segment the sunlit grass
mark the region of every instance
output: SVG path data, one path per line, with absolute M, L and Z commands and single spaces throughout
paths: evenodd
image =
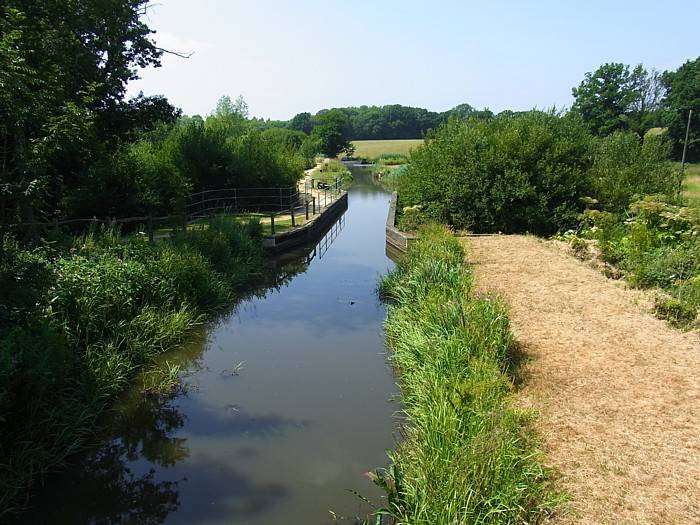
M 352 142 L 355 147 L 355 156 L 372 160 L 387 154 L 408 155 L 411 150 L 423 144 L 423 139 L 407 139 L 405 140 L 360 140 Z

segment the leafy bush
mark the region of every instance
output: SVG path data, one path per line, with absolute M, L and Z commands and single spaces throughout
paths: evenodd
M 673 325 L 681 327 L 687 326 L 695 320 L 698 314 L 698 308 L 687 304 L 680 300 L 673 298 L 657 298 L 655 302 L 655 309 L 658 316 L 669 321 Z
M 405 232 L 416 232 L 420 227 L 429 222 L 429 220 L 422 211 L 420 204 L 415 206 L 404 207 L 401 211 L 398 221 L 398 225 L 399 229 Z
M 23 250 L 11 236 L 7 235 L 0 240 L 3 244 L 0 259 L 0 289 L 2 293 L 0 297 L 0 335 L 8 328 L 34 317 L 45 303 L 47 291 L 54 279 L 49 263 L 43 255 L 37 252 Z
M 643 140 L 634 132 L 616 132 L 611 135 L 598 139 L 594 146 L 593 163 L 591 170 L 591 180 L 595 194 L 603 209 L 616 213 L 623 213 L 633 201 L 645 195 L 654 194 L 674 195 L 678 188 L 678 180 L 668 161 L 670 153 L 670 143 L 661 136 L 648 135 Z
M 597 240 L 603 260 L 622 269 L 631 285 L 644 288 L 658 287 L 670 294 L 671 298 L 657 301 L 656 313 L 678 326 L 690 324 L 700 309 L 700 210 L 670 204 L 663 199 L 649 196 L 630 205 L 627 220 L 610 212 L 588 211 L 583 215 L 581 235 L 586 238 Z
M 581 200 L 587 189 L 586 171 L 589 165 L 588 151 L 591 138 L 579 120 L 573 115 L 562 116 L 535 111 L 519 116 L 498 118 L 486 121 L 464 121 L 453 119 L 429 135 L 425 145 L 412 151 L 410 167 L 398 181 L 402 202 L 407 205 L 421 205 L 428 216 L 456 227 L 482 232 L 519 232 L 528 231 L 545 234 L 574 225 L 583 207 Z

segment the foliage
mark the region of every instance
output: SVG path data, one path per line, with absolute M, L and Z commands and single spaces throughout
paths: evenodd
M 288 125 L 290 129 L 302 132 L 309 135 L 312 131 L 314 126 L 313 118 L 311 114 L 307 112 L 303 112 L 296 115 L 289 121 Z
M 593 72 L 586 73 L 585 78 L 578 88 L 573 88 L 574 103 L 572 110 L 580 114 L 586 124 L 595 135 L 606 135 L 618 130 L 632 129 L 642 135 L 658 121 L 656 113 L 659 108 L 662 92 L 659 74 L 654 71 L 650 73 L 640 64 L 632 69 L 627 65 L 620 63 L 606 63 Z
M 343 112 L 339 110 L 330 110 L 318 115 L 315 119 L 316 123 L 311 135 L 320 145 L 320 151 L 325 155 L 331 158 L 336 157 L 339 153 L 344 152 L 352 153 L 353 149 L 351 142 L 350 144 L 347 128 L 347 118 Z
M 423 212 L 420 205 L 414 205 L 416 206 L 405 207 L 402 209 L 398 220 L 398 225 L 399 229 L 405 232 L 415 232 L 422 226 L 430 222 Z
M 674 146 L 674 157 L 680 160 L 684 142 L 689 110 L 693 109 L 693 117 L 691 124 L 688 143 L 687 160 L 693 162 L 700 161 L 700 56 L 694 60 L 686 62 L 675 71 L 668 71 L 663 74 L 662 80 L 666 90 L 666 95 L 664 101 L 664 106 L 667 112 L 667 120 L 668 132 Z
M 394 270 L 380 284 L 380 294 L 390 302 L 386 325 L 387 339 L 391 352 L 391 361 L 398 375 L 405 415 L 404 439 L 390 455 L 392 464 L 388 470 L 378 469 L 369 476 L 388 493 L 387 505 L 377 511 L 378 515 L 387 515 L 398 523 L 426 524 L 471 523 L 533 523 L 539 521 L 556 500 L 548 488 L 547 475 L 529 428 L 530 415 L 513 407 L 510 402 L 511 383 L 506 373 L 512 368 L 509 354 L 512 342 L 506 309 L 496 298 L 477 296 L 472 290 L 472 272 L 463 264 L 464 254 L 458 240 L 442 227 L 432 226 L 424 229 Z
M 112 0 L 97 3 L 84 0 L 59 0 L 52 2 L 35 2 L 27 0 L 10 0 L 0 5 L 0 83 L 3 87 L 0 97 L 0 139 L 2 159 L 0 221 L 32 220 L 37 210 L 57 208 L 64 186 L 74 181 L 90 162 L 101 154 L 100 143 L 115 134 L 115 114 L 121 114 L 126 83 L 136 77 L 133 67 L 159 63 L 161 52 L 150 39 L 151 31 L 140 19 L 147 0 Z
M 329 159 L 321 164 L 319 168 L 315 171 L 313 173 L 312 177 L 316 180 L 320 180 L 331 183 L 337 179 L 342 179 L 346 184 L 352 181 L 352 175 L 350 171 L 343 162 L 336 159 Z
M 670 145 L 664 137 L 648 135 L 642 139 L 634 132 L 617 132 L 598 140 L 594 145 L 593 155 L 594 159 L 591 171 L 591 181 L 594 193 L 604 210 L 622 214 L 633 201 L 644 195 L 655 194 L 664 194 L 672 198 L 679 188 L 678 177 L 667 160 L 670 153 Z
M 453 119 L 430 135 L 425 145 L 412 151 L 410 166 L 398 181 L 403 206 L 421 205 L 428 216 L 455 226 L 480 232 L 523 232 L 550 233 L 574 223 L 583 207 L 579 199 L 586 193 L 590 138 L 580 121 L 573 115 L 562 116 L 534 111 L 520 116 L 499 118 L 486 121 L 462 121 Z
M 172 240 L 153 244 L 138 236 L 123 240 L 117 231 L 90 233 L 74 238 L 69 249 L 27 251 L 11 238 L 5 238 L 0 263 L 0 284 L 4 292 L 0 300 L 0 422 L 4 428 L 0 436 L 0 517 L 13 510 L 13 505 L 21 504 L 30 485 L 86 443 L 102 410 L 128 383 L 138 369 L 151 362 L 154 356 L 181 343 L 191 328 L 200 322 L 202 316 L 227 304 L 246 284 L 263 279 L 259 224 L 242 225 L 233 221 L 213 220 L 199 230 L 185 232 Z M 166 375 L 171 386 L 177 374 L 172 370 Z
M 596 240 L 603 260 L 621 269 L 632 286 L 646 288 L 660 288 L 670 296 L 657 299 L 657 312 L 675 324 L 688 326 L 695 319 L 700 309 L 700 209 L 671 204 L 659 198 L 651 196 L 630 205 L 628 220 L 612 213 L 593 211 L 586 211 L 579 237 Z
M 343 113 L 346 119 L 345 126 L 346 135 L 353 140 L 394 140 L 417 139 L 424 137 L 428 131 L 441 125 L 451 117 L 466 119 L 471 118 L 488 119 L 493 117 L 493 113 L 487 109 L 479 111 L 468 104 L 461 104 L 450 110 L 443 112 L 434 112 L 425 109 L 394 104 L 382 106 L 367 106 L 335 108 L 331 110 L 321 110 L 315 116 L 307 112 L 297 114 L 285 124 L 291 129 L 301 131 L 310 134 L 323 119 L 323 115 L 330 111 L 337 111 Z

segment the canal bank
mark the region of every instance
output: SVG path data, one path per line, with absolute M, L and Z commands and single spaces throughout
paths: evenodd
M 386 358 L 382 328 L 385 312 L 375 295 L 377 277 L 393 266 L 385 254 L 384 224 L 390 195 L 374 183 L 368 173 L 358 172 L 348 194 L 348 210 L 342 217 L 342 228 L 332 227 L 316 248 L 314 256 L 291 261 L 287 278 L 276 288 L 259 292 L 203 331 L 199 341 L 163 359 L 182 365 L 184 391 L 175 396 L 143 396 L 138 385 L 117 404 L 99 447 L 79 459 L 75 467 L 49 480 L 34 500 L 31 512 L 23 517 L 23 523 L 221 523 L 276 524 L 330 522 L 331 513 L 351 517 L 369 510 L 350 489 L 377 501 L 380 493 L 362 474 L 388 462 L 384 451 L 393 446 L 394 412 L 399 408 L 390 400 L 396 389 Z

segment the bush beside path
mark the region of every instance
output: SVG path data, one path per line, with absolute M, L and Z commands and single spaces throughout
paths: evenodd
M 639 294 L 626 288 L 622 282 L 609 280 L 586 264 L 558 250 L 554 245 L 531 236 L 497 236 L 471 237 L 469 262 L 474 264 L 477 288 L 500 293 L 510 306 L 512 326 L 526 362 L 522 367 L 522 383 L 517 397 L 522 406 L 538 410 L 537 429 L 543 439 L 549 462 L 560 472 L 559 485 L 572 495 L 569 510 L 553 519 L 557 523 L 600 523 L 659 524 L 700 523 L 700 390 L 700 334 L 679 332 L 656 318 L 639 304 Z

